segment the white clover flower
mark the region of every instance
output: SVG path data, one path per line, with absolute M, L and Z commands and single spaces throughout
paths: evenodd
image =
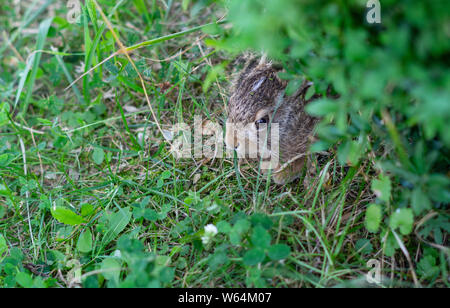
M 206 236 L 202 236 L 201 239 L 203 244 L 206 245 L 209 243 L 210 239 L 210 238 Z
M 122 258 L 122 255 L 120 250 L 116 250 L 113 252 L 113 256 L 118 258 Z
M 204 236 L 201 237 L 202 243 L 205 245 L 207 245 L 218 232 L 216 225 L 210 224 L 204 227 Z
M 211 236 L 215 236 L 218 232 L 218 230 L 216 226 L 212 224 L 208 224 L 204 229 L 205 229 L 205 234 L 208 233 L 213 235 Z

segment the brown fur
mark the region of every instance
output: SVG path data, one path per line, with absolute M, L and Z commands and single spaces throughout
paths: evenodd
M 228 108 L 228 122 L 250 124 L 257 120 L 255 116 L 262 110 L 268 110 L 272 123 L 278 123 L 280 134 L 280 165 L 273 172 L 274 182 L 281 184 L 288 182 L 296 178 L 300 172 L 303 165 L 304 157 L 299 158 L 283 169 L 279 168 L 285 163 L 298 156 L 307 153 L 317 119 L 310 116 L 303 110 L 306 103 L 305 94 L 311 83 L 305 81 L 302 85 L 293 95 L 288 97 L 284 95 L 287 84 L 277 76 L 277 71 L 272 64 L 264 59 L 250 58 L 242 72 L 238 76 L 234 82 Z M 233 144 L 234 139 L 228 138 L 228 143 Z

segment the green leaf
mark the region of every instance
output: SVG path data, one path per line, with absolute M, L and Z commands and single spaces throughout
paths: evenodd
M 440 270 L 438 266 L 436 266 L 436 259 L 431 255 L 426 255 L 418 262 L 417 266 L 417 270 L 420 276 L 421 275 L 423 278 L 428 279 L 426 278 L 431 279 L 440 274 Z
M 2 261 L 4 256 L 8 253 L 8 247 L 5 239 L 3 235 L 1 233 L 0 236 L 0 262 Z
M 105 278 L 107 280 L 112 280 L 117 283 L 119 282 L 121 268 L 121 264 L 116 259 L 112 258 L 107 258 L 102 261 L 101 266 L 102 274 Z
M 229 235 L 230 241 L 232 245 L 240 245 L 241 240 L 241 236 L 233 227 L 229 233 Z
M 146 209 L 144 208 L 142 208 L 138 206 L 133 206 L 133 211 L 132 211 L 134 219 L 141 219 L 144 215 L 146 211 Z
M 258 247 L 264 249 L 270 247 L 271 237 L 267 230 L 265 230 L 262 226 L 258 225 L 258 226 L 254 228 L 253 232 L 251 237 L 252 243 L 255 247 Z
M 156 219 L 161 220 L 167 219 L 166 218 L 167 216 L 170 211 L 171 211 L 172 207 L 170 204 L 166 204 L 161 207 L 161 212 L 157 213 L 158 218 Z
M 383 233 L 380 234 L 381 241 L 383 241 L 383 250 L 385 255 L 389 257 L 392 257 L 395 253 L 395 252 L 399 247 L 398 243 L 395 237 L 392 232 L 390 232 L 387 228 L 387 231 Z M 388 233 L 386 237 L 386 232 Z
M 73 227 L 71 226 L 66 226 L 59 228 L 55 236 L 55 240 L 58 241 L 63 241 L 70 238 L 68 237 L 72 236 L 71 235 L 73 231 Z
M 241 219 L 236 222 L 237 223 L 233 226 L 233 230 L 240 234 L 247 232 L 251 225 L 249 221 L 246 219 Z
M 250 219 L 253 226 L 261 225 L 263 227 L 267 230 L 271 229 L 273 225 L 273 222 L 271 218 L 265 214 L 261 213 L 254 213 L 251 217 Z
M 36 289 L 38 288 L 42 289 L 47 287 L 45 282 L 44 281 L 42 277 L 36 276 L 38 277 L 35 277 L 33 282 L 33 286 L 32 288 Z
M 269 248 L 268 255 L 270 259 L 275 261 L 285 259 L 290 255 L 291 251 L 290 247 L 284 244 L 275 244 L 277 245 L 273 245 Z
M 400 232 L 404 235 L 410 234 L 413 228 L 414 218 L 414 217 L 413 213 L 411 209 L 403 208 L 402 209 L 398 209 L 391 215 L 390 220 L 390 226 L 394 231 L 396 228 L 400 228 Z
M 378 231 L 382 218 L 382 210 L 380 206 L 376 204 L 370 204 L 366 210 L 365 225 L 368 231 L 374 233 Z
M 93 206 L 90 204 L 86 204 L 88 203 L 81 205 L 81 215 L 84 217 L 88 216 L 92 214 L 93 214 L 94 210 Z
M 265 280 L 262 276 L 262 270 L 257 267 L 253 267 L 248 270 L 248 276 L 246 277 L 246 281 L 247 287 L 263 288 L 267 288 L 267 283 L 266 285 Z
M 365 255 L 371 254 L 373 251 L 373 246 L 370 241 L 369 239 L 360 239 L 356 242 L 355 246 L 355 250 Z
M 175 268 L 169 267 L 165 267 L 161 269 L 159 276 L 160 281 L 163 283 L 169 283 L 173 281 L 175 274 Z
M 374 179 L 372 182 L 372 190 L 377 197 L 381 200 L 387 202 L 389 201 L 391 193 L 391 182 L 388 176 L 386 176 L 382 174 L 380 174 L 379 179 Z
M 0 167 L 6 167 L 8 164 L 9 156 L 7 153 L 5 154 L 0 155 Z
M 0 103 L 0 127 L 5 125 L 9 123 L 8 113 L 10 112 L 10 106 L 8 103 L 4 102 L 5 103 Z
M 420 215 L 423 211 L 432 209 L 431 208 L 431 203 L 427 196 L 420 188 L 416 188 L 412 193 L 411 198 L 411 202 L 413 210 L 416 215 Z
M 17 283 L 24 288 L 32 288 L 33 286 L 33 281 L 32 277 L 28 274 L 24 272 L 18 272 L 15 278 Z
M 205 94 L 210 87 L 213 82 L 217 80 L 220 76 L 224 74 L 224 67 L 222 63 L 221 65 L 217 65 L 210 68 L 206 77 L 203 83 L 203 91 Z
M 148 206 L 150 202 L 151 199 L 150 196 L 147 196 L 141 201 L 140 206 L 142 208 L 144 208 Z
M 157 256 L 155 261 L 158 266 L 165 266 L 171 262 L 171 257 L 166 255 L 159 255 L 161 256 Z
M 190 3 L 190 0 L 182 0 L 182 8 L 184 12 L 186 12 Z
M 143 216 L 146 220 L 150 221 L 154 221 L 153 222 L 158 220 L 158 214 L 155 210 L 151 209 L 145 209 L 144 214 L 143 212 Z
M 357 165 L 362 154 L 363 154 L 362 145 L 356 141 L 352 140 L 349 140 L 345 141 L 339 146 L 338 151 L 338 155 L 339 163 L 342 165 L 348 164 L 352 166 L 353 166 Z
M 262 262 L 265 258 L 265 254 L 263 250 L 259 248 L 254 248 L 256 249 L 252 249 L 246 252 L 243 258 L 244 265 L 251 266 L 257 265 L 257 264 Z
M 296 79 L 289 81 L 289 82 L 285 90 L 286 95 L 289 96 L 293 95 L 300 87 L 302 85 L 302 81 L 297 79 Z
M 228 257 L 225 251 L 220 250 L 210 255 L 208 259 L 208 264 L 212 270 L 215 270 L 220 266 L 224 264 L 228 261 Z
M 339 109 L 339 106 L 337 102 L 333 100 L 325 98 L 321 99 L 319 99 L 312 102 L 307 105 L 305 109 L 311 115 L 321 117 L 332 114 L 336 113 Z
M 54 144 L 54 147 L 58 149 L 62 149 L 67 143 L 68 142 L 68 138 L 67 138 L 63 136 L 58 136 L 54 141 L 53 146 Z
M 107 218 L 108 222 L 108 229 L 102 241 L 105 246 L 107 244 L 114 239 L 123 231 L 130 221 L 132 214 L 129 207 L 121 209 L 115 213 L 109 213 Z
M 164 185 L 164 181 L 171 178 L 172 177 L 172 173 L 169 171 L 167 170 L 163 172 L 160 176 L 158 180 L 158 184 L 157 182 L 158 187 L 162 187 Z
M 90 230 L 88 229 L 80 235 L 77 244 L 77 248 L 80 252 L 85 253 L 92 251 L 92 234 Z
M 86 222 L 83 218 L 72 211 L 63 207 L 57 206 L 59 207 L 52 207 L 51 209 L 51 213 L 53 217 L 61 223 L 74 226 L 79 225 Z
M 8 197 L 11 196 L 11 192 L 5 185 L 1 184 L 0 185 L 0 195 Z
M 95 148 L 92 155 L 93 160 L 97 165 L 101 165 L 103 163 L 105 156 L 105 152 L 100 148 Z
M 218 232 L 222 233 L 227 234 L 231 231 L 232 228 L 230 224 L 226 221 L 219 221 L 217 224 Z

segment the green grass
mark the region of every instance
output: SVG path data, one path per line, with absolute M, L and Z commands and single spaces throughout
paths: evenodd
M 65 22 L 66 7 L 55 8 L 56 19 L 48 19 L 48 10 L 39 10 L 37 15 L 25 15 L 23 7 L 14 8 L 2 3 L 0 10 L 10 9 L 14 13 L 0 16 L 1 29 L 10 39 L 11 44 L 1 46 L 0 102 L 10 105 L 10 112 L 0 113 L 0 286 L 45 287 L 159 286 L 182 287 L 319 287 L 366 285 L 367 262 L 373 258 L 383 263 L 383 286 L 414 286 L 412 274 L 404 254 L 384 257 L 381 240 L 367 231 L 364 225 L 365 207 L 375 199 L 369 184 L 375 175 L 371 162 L 366 161 L 357 166 L 340 166 L 332 148 L 327 155 L 313 155 L 301 179 L 289 185 L 279 186 L 261 180 L 253 169 L 232 159 L 175 159 L 156 125 L 166 128 L 179 121 L 192 124 L 195 114 L 214 121 L 225 119 L 226 90 L 234 67 L 229 64 L 233 56 L 213 49 L 198 39 L 215 37 L 209 29 L 206 33 L 195 27 L 216 21 L 221 12 L 220 7 L 185 1 L 186 10 L 176 1 L 120 1 L 114 6 L 112 1 L 99 1 L 125 46 L 143 47 L 130 54 L 143 78 L 156 119 L 152 116 L 137 74 L 125 56 L 117 55 L 85 76 L 70 88 L 65 89 L 71 82 L 118 50 L 113 38 L 93 4 L 82 11 L 83 20 L 77 25 Z M 203 244 L 201 238 L 208 223 L 217 225 L 219 233 L 207 244 Z M 444 274 L 430 282 L 422 278 L 419 283 L 433 286 L 447 284 Z M 27 65 L 26 60 L 34 50 L 45 50 L 36 53 Z M 204 91 L 204 81 L 209 78 L 210 86 Z M 442 274 L 448 270 L 443 264 Z

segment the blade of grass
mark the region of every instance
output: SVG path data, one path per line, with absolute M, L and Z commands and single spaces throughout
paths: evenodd
M 310 220 L 304 216 L 298 215 L 293 212 L 289 212 L 285 214 L 288 214 L 294 216 L 301 220 L 309 230 L 311 230 L 316 236 L 318 240 L 321 244 L 324 252 L 331 266 L 334 264 L 333 259 L 330 253 L 326 244 L 326 239 L 322 238 L 318 231 L 314 228 L 314 224 L 310 222 Z
M 142 0 L 133 0 L 133 2 L 135 6 L 138 13 L 144 16 L 144 19 L 148 26 L 149 23 L 150 25 L 151 20 L 150 16 L 146 7 L 146 5 L 144 1 Z
M 41 53 L 45 53 L 57 56 L 71 56 L 76 55 L 78 56 L 83 54 L 75 53 L 67 53 L 55 51 L 40 50 L 36 50 L 29 56 L 26 62 L 26 66 L 24 70 L 20 75 L 21 75 L 21 77 L 19 81 L 18 89 L 14 104 L 13 109 L 15 109 L 20 99 L 20 95 L 22 92 L 29 73 L 31 69 L 34 62 L 34 58 L 36 54 Z
M 236 151 L 234 151 L 234 160 L 233 158 L 234 164 L 235 172 L 238 184 L 239 189 L 246 203 L 248 199 L 248 198 L 242 185 L 238 164 L 237 155 Z
M 320 191 L 323 186 L 324 181 L 329 168 L 331 164 L 331 161 L 329 161 L 321 172 L 321 174 L 318 186 L 317 187 L 315 195 L 311 208 L 311 212 L 314 212 L 319 195 Z
M 83 8 L 83 21 L 84 37 L 85 59 L 85 72 L 89 71 L 89 67 L 87 67 L 88 61 L 89 53 L 92 52 L 92 41 L 90 35 L 89 26 L 88 19 L 89 21 L 88 15 L 88 11 L 85 5 Z M 83 94 L 85 102 L 89 104 L 90 100 L 90 85 L 88 76 L 87 73 L 83 79 Z M 88 1 L 87 4 L 89 3 Z
M 411 272 L 414 283 L 416 288 L 420 288 L 421 286 L 417 278 L 416 272 L 415 272 L 413 263 L 412 262 L 410 255 L 402 240 L 394 230 L 391 230 L 391 231 L 395 238 L 399 246 L 406 258 L 409 264 L 409 268 Z
M 120 103 L 118 98 L 116 98 L 116 102 L 117 106 L 119 109 L 122 119 L 122 121 L 126 130 L 127 131 L 132 142 L 134 146 L 134 149 L 138 151 L 143 149 L 139 143 L 136 139 L 134 135 L 130 130 L 126 117 L 126 116 Z
M 25 83 L 28 73 L 31 73 L 30 77 L 26 83 L 27 89 L 26 96 L 22 106 L 21 110 L 23 114 L 27 111 L 32 92 L 36 78 L 40 62 L 41 57 L 41 53 L 34 53 L 32 56 L 32 60 L 33 64 L 30 71 L 25 70 L 23 74 L 20 82 L 19 87 L 16 98 L 15 107 L 20 98 L 21 93 L 23 89 L 23 83 Z M 36 50 L 42 50 L 44 46 L 48 33 L 50 27 L 53 20 L 53 18 L 49 18 L 40 23 L 39 30 L 37 39 Z M 22 84 L 22 89 L 20 86 Z
M 71 82 L 74 80 L 73 79 L 64 62 L 61 56 L 57 54 L 55 54 L 56 59 L 66 77 L 69 82 Z M 80 103 L 80 104 L 84 105 L 85 103 L 80 91 L 79 91 L 78 87 L 74 84 L 73 86 L 73 90 L 75 94 L 75 95 Z M 56 48 L 52 46 L 51 49 L 56 52 L 57 50 Z
M 56 0 L 48 0 L 42 4 L 40 0 L 35 0 L 28 8 L 26 12 L 18 29 L 9 37 L 9 41 L 5 42 L 4 46 L 0 47 L 0 56 L 7 49 L 9 44 L 13 44 L 17 38 L 24 28 L 28 27 L 36 18 L 52 4 Z

